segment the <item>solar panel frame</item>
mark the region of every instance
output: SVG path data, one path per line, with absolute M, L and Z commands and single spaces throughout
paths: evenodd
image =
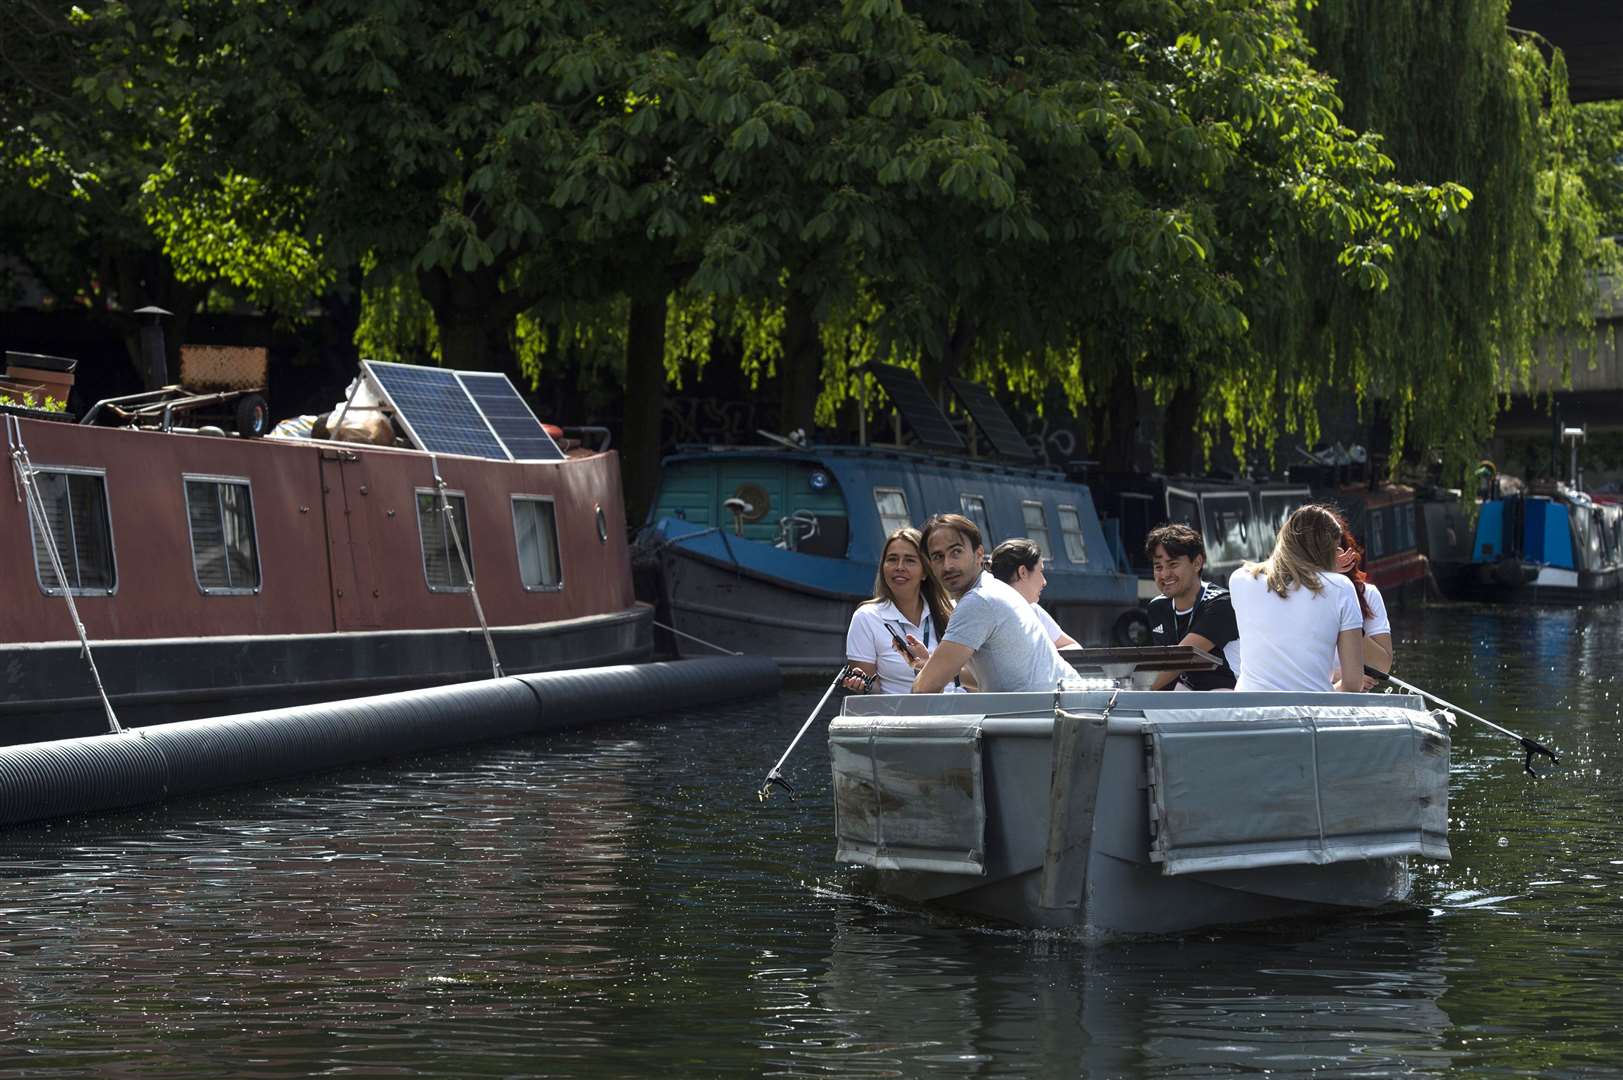
M 497 439 L 508 452 L 512 460 L 533 462 L 563 460 L 565 455 L 506 376 L 501 372 L 457 371 L 455 376 L 474 405 L 481 413 Z M 475 384 L 484 389 L 475 393 Z
M 872 373 L 893 404 L 898 409 L 921 444 L 932 449 L 961 452 L 966 449 L 964 441 L 914 373 L 898 366 L 871 362 L 866 368 Z
M 987 438 L 998 456 L 1025 462 L 1035 461 L 1038 457 L 1001 405 L 986 387 L 970 381 L 950 377 L 947 381 L 954 393 L 967 410 L 975 425 Z

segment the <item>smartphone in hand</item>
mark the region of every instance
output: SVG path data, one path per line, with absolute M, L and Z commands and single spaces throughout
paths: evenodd
M 893 642 L 902 655 L 911 666 L 915 665 L 921 660 L 928 656 L 927 651 L 922 651 L 924 646 L 915 639 L 911 639 L 914 644 L 910 644 L 909 636 L 904 627 L 894 622 L 886 620 L 885 625 L 892 637 Z M 921 652 L 916 655 L 914 651 L 915 647 L 921 648 Z

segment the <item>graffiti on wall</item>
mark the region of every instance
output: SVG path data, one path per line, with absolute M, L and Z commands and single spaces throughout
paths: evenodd
M 757 429 L 774 430 L 778 410 L 773 403 L 679 396 L 665 399 L 663 413 L 663 436 L 667 447 L 685 444 L 741 445 L 758 442 Z

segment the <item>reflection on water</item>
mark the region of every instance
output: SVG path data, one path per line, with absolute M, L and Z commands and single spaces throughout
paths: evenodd
M 832 864 L 825 754 L 812 743 L 797 761 L 801 798 L 758 804 L 753 789 L 817 696 L 815 691 L 703 714 L 672 716 L 384 765 L 156 809 L 11 830 L 0 836 L 1 1069 L 37 1075 L 526 1075 L 1037 1076 L 1607 1074 L 1617 1070 L 1623 859 L 1612 833 L 1621 797 L 1616 667 L 1623 626 L 1617 611 L 1446 608 L 1398 620 L 1398 668 L 1408 679 L 1556 746 L 1563 765 L 1543 782 L 1522 777 L 1516 745 L 1470 724 L 1455 732 L 1453 864 L 1419 869 L 1411 913 L 1092 947 L 1061 937 L 951 924 L 853 895 L 855 876 Z

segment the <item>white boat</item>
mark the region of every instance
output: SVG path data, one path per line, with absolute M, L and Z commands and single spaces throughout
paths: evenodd
M 1080 650 L 1076 663 L 1105 671 L 1092 688 L 1017 694 L 850 696 L 830 728 L 838 860 L 870 868 L 873 888 L 883 896 L 987 920 L 1101 936 L 1178 933 L 1199 928 L 1397 905 L 1410 895 L 1409 856 L 1447 861 L 1449 737 L 1445 719 L 1407 694 L 1174 693 L 1124 689 L 1149 671 L 1204 666 L 1212 659 L 1186 647 Z

